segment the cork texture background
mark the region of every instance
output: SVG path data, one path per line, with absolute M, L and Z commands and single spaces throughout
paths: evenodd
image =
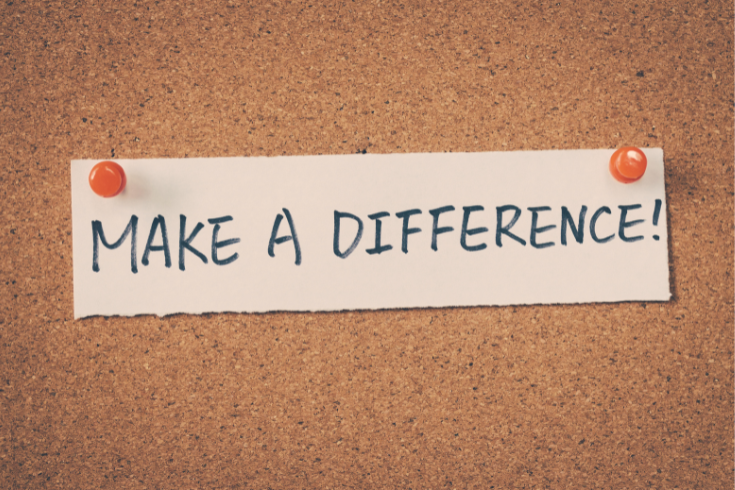
M 733 4 L 725 1 L 332 1 L 72 1 L 2 0 L 0 14 L 0 488 L 223 489 L 270 488 L 733 488 Z M 288 314 L 219 314 L 73 320 L 70 161 L 80 159 L 465 151 L 498 151 L 617 147 L 625 145 L 663 147 L 665 156 L 672 302 Z

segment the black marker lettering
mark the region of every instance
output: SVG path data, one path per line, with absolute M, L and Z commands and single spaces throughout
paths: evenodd
M 334 254 L 341 258 L 345 259 L 352 253 L 359 243 L 362 237 L 363 231 L 363 223 L 360 218 L 350 213 L 335 211 L 334 212 L 334 225 L 333 248 Z M 341 221 L 342 218 L 349 218 L 355 220 L 358 225 L 358 230 L 356 235 L 351 244 L 345 252 L 341 252 L 339 248 Z M 376 234 L 376 242 L 379 242 L 379 236 Z M 377 233 L 379 233 L 379 224 L 378 229 Z
M 662 205 L 662 200 L 660 199 L 656 199 L 655 202 L 654 212 L 653 216 L 652 223 L 654 226 L 658 226 L 659 217 Z M 659 235 L 655 234 L 654 233 L 653 238 L 653 239 L 657 241 L 660 239 Z
M 654 212 L 652 222 L 654 226 L 657 226 L 662 205 L 662 200 L 660 199 L 656 199 L 655 202 Z
M 432 232 L 431 247 L 434 251 L 438 251 L 437 240 L 437 235 L 450 232 L 454 230 L 454 228 L 450 226 L 446 227 L 439 227 L 438 224 L 440 214 L 447 212 L 453 211 L 455 210 L 454 206 L 449 205 L 431 210 L 429 212 L 433 217 Z
M 232 216 L 223 216 L 223 217 L 208 219 L 208 223 L 215 225 L 213 230 L 211 252 L 212 262 L 217 265 L 226 265 L 234 261 L 240 256 L 237 252 L 225 259 L 218 259 L 218 249 L 227 246 L 241 242 L 239 238 L 235 238 L 222 241 L 218 241 L 218 234 L 222 224 L 233 220 Z
M 274 223 L 268 247 L 268 255 L 271 257 L 275 257 L 274 250 L 274 246 L 288 241 L 293 240 L 295 251 L 295 265 L 301 265 L 301 250 L 298 238 L 290 212 L 287 208 L 282 208 L 285 215 L 291 231 L 291 235 L 283 236 L 285 237 L 276 238 L 280 224 L 284 215 L 278 214 Z
M 105 237 L 101 222 L 97 220 L 92 221 L 93 241 L 93 264 L 92 268 L 94 272 L 99 272 L 99 242 L 100 240 L 105 248 L 112 249 L 116 249 L 121 245 L 129 234 L 131 234 L 131 271 L 137 274 L 137 257 L 136 248 L 137 226 L 138 218 L 136 215 L 132 215 L 130 220 L 119 239 L 110 245 Z
M 638 209 L 643 206 L 640 204 L 636 204 L 634 205 L 620 205 L 618 206 L 621 211 L 619 227 L 618 234 L 621 239 L 625 242 L 633 242 L 638 241 L 643 239 L 643 236 L 625 237 L 625 229 L 636 225 L 644 222 L 644 220 L 642 219 L 630 221 L 626 221 L 628 211 Z
M 485 207 L 478 205 L 470 206 L 463 207 L 464 214 L 463 215 L 460 243 L 463 249 L 469 251 L 479 251 L 485 249 L 487 246 L 486 242 L 471 246 L 466 243 L 467 236 L 488 232 L 488 228 L 484 227 L 480 227 L 471 229 L 468 229 L 470 214 L 475 211 L 483 211 Z
M 539 249 L 550 247 L 556 244 L 552 242 L 537 243 L 536 239 L 536 235 L 550 230 L 557 227 L 554 225 L 549 225 L 542 227 L 537 227 L 538 223 L 538 212 L 551 211 L 551 207 L 546 206 L 540 207 L 529 207 L 528 210 L 532 212 L 532 220 L 530 238 L 530 243 L 532 247 Z
M 206 264 L 208 263 L 207 257 L 192 246 L 191 242 L 201 230 L 205 226 L 201 223 L 198 223 L 187 239 L 186 237 L 186 223 L 187 217 L 183 213 L 180 217 L 179 250 L 179 269 L 184 272 L 185 268 L 185 251 L 187 249 L 198 257 Z
M 509 231 L 519 218 L 521 213 L 521 209 L 513 205 L 504 205 L 496 208 L 497 217 L 496 234 L 496 244 L 498 247 L 502 247 L 501 235 L 504 234 L 515 240 L 522 245 L 525 246 L 526 244 L 525 240 L 517 236 Z M 509 224 L 504 226 L 502 222 L 503 213 L 510 210 L 514 210 L 514 215 Z
M 598 219 L 602 213 L 611 214 L 611 210 L 607 206 L 603 206 L 596 211 L 593 215 L 590 221 L 590 234 L 593 240 L 598 243 L 604 243 L 608 242 L 613 239 L 615 235 L 613 233 L 607 237 L 601 239 L 597 237 L 596 230 L 596 223 Z
M 569 224 L 572 234 L 577 242 L 578 243 L 583 243 L 584 233 L 584 223 L 587 210 L 587 206 L 583 205 L 580 211 L 578 225 L 575 226 L 573 219 L 568 209 L 563 206 L 562 209 L 561 236 L 561 241 L 562 245 L 567 246 L 567 241 L 566 235 L 567 229 L 567 223 Z
M 379 254 L 392 249 L 392 245 L 381 245 L 381 241 L 382 225 L 381 218 L 390 216 L 390 213 L 386 212 L 378 212 L 368 216 L 370 219 L 375 220 L 376 229 L 375 236 L 375 247 L 371 249 L 367 249 L 366 252 L 371 255 L 375 254 Z
M 408 235 L 417 233 L 421 232 L 421 228 L 409 228 L 409 222 L 410 216 L 423 213 L 418 209 L 412 209 L 396 213 L 396 217 L 403 219 L 402 232 L 402 245 L 401 250 L 406 254 L 408 253 L 408 249 L 407 244 Z
M 164 251 L 165 267 L 170 269 L 171 265 L 170 251 L 165 221 L 163 215 L 158 215 L 153 221 L 141 261 L 143 265 L 148 266 L 150 262 L 148 258 L 151 251 Z M 162 245 L 158 246 L 151 245 L 155 237 L 156 231 L 160 226 L 162 239 Z

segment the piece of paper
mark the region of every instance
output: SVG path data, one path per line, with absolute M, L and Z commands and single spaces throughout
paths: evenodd
M 115 198 L 100 198 L 89 188 L 88 175 L 96 160 L 72 161 L 72 195 L 75 316 L 222 312 L 329 311 L 360 309 L 642 301 L 666 301 L 670 299 L 663 150 L 645 149 L 649 167 L 640 181 L 624 185 L 612 179 L 607 166 L 613 150 L 576 150 L 503 152 L 117 160 L 127 174 L 127 187 Z

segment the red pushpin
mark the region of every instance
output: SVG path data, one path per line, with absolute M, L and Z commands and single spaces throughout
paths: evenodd
M 121 193 L 125 187 L 126 183 L 126 176 L 122 167 L 118 164 L 112 161 L 102 161 L 93 167 L 89 175 L 89 182 L 90 186 L 95 193 L 102 197 L 113 197 Z
M 640 179 L 645 173 L 647 166 L 647 160 L 645 155 L 640 149 L 633 147 L 624 147 L 615 151 L 611 157 L 609 166 L 610 172 L 615 179 L 623 183 L 631 183 Z

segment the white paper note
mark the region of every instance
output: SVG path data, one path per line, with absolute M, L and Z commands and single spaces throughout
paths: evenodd
M 126 171 L 127 186 L 121 195 L 106 199 L 93 194 L 87 180 L 95 160 L 72 161 L 72 195 L 75 316 L 233 312 L 310 311 L 458 306 L 645 301 L 666 301 L 670 299 L 663 155 L 662 149 L 645 149 L 649 167 L 640 181 L 624 185 L 612 179 L 607 166 L 613 150 L 583 150 L 506 152 L 116 160 Z

